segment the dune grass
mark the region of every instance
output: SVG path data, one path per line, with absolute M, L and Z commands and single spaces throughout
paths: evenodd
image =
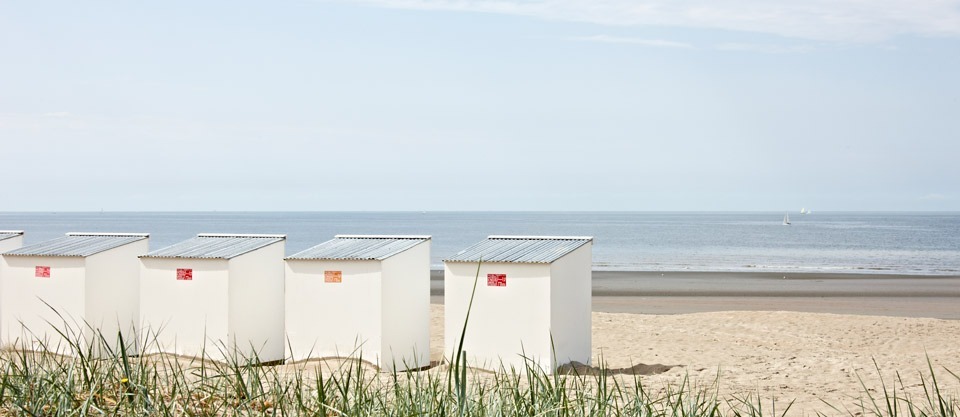
M 533 363 L 521 372 L 508 369 L 493 374 L 446 364 L 426 371 L 382 373 L 361 361 L 343 361 L 336 367 L 321 370 L 318 362 L 271 366 L 258 366 L 254 358 L 216 362 L 162 355 L 130 357 L 123 348 L 112 355 L 96 356 L 89 346 L 73 357 L 48 352 L 4 351 L 0 356 L 0 414 L 27 416 L 77 416 L 96 415 L 139 416 L 236 416 L 245 415 L 328 416 L 660 416 L 780 416 L 790 411 L 791 403 L 776 403 L 754 396 L 721 398 L 718 380 L 699 383 L 688 380 L 651 390 L 646 387 L 640 376 L 608 375 L 602 367 L 593 375 L 547 374 Z M 929 416 L 960 416 L 958 400 L 942 393 L 932 366 L 923 376 L 923 398 L 911 398 L 903 395 L 903 382 L 899 380 L 888 386 L 885 381 L 877 394 L 871 394 L 864 385 L 862 402 L 840 406 L 824 404 L 822 415 Z
M 468 368 L 462 344 L 450 354 L 450 363 L 419 371 L 382 373 L 359 358 L 339 362 L 337 366 L 316 362 L 264 366 L 254 357 L 246 358 L 234 351 L 226 361 L 182 358 L 163 354 L 134 357 L 127 351 L 128 343 L 119 337 L 111 344 L 102 336 L 87 341 L 77 332 L 61 331 L 59 335 L 69 346 L 52 346 L 36 339 L 29 345 L 41 350 L 7 350 L 0 352 L 0 415 L 29 416 L 363 416 L 631 416 L 656 417 L 783 416 L 791 411 L 792 402 L 779 403 L 756 396 L 720 396 L 720 378 L 704 382 L 684 378 L 680 383 L 649 389 L 640 376 L 624 375 L 606 369 L 602 357 L 599 368 L 589 373 L 548 373 L 530 360 L 524 370 L 505 369 L 492 373 Z M 824 405 L 822 415 L 905 417 L 933 416 L 960 417 L 960 401 L 942 391 L 930 360 L 928 369 L 921 376 L 923 397 L 906 396 L 901 378 L 889 385 L 881 379 L 881 390 L 875 395 L 863 384 L 862 400 L 852 404 Z M 137 345 L 135 352 L 158 351 L 156 339 Z M 470 308 L 460 338 L 467 334 Z M 958 375 L 946 370 L 950 377 L 960 379 Z

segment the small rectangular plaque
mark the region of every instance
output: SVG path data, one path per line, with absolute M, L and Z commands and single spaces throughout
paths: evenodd
M 192 269 L 186 268 L 178 268 L 177 271 L 177 280 L 192 280 Z
M 48 266 L 36 266 L 35 269 L 35 277 L 42 278 L 50 278 L 51 274 L 51 268 Z
M 324 283 L 342 283 L 342 271 L 324 271 Z
M 487 274 L 487 285 L 497 287 L 506 287 L 506 274 Z

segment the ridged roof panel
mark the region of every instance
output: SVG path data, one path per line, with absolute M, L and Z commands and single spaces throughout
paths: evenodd
M 170 246 L 153 251 L 140 257 L 145 258 L 183 258 L 206 259 L 230 259 L 284 240 L 286 235 L 252 235 L 210 234 L 199 234 L 198 236 Z
M 286 259 L 293 260 L 383 260 L 407 250 L 423 242 L 430 240 L 430 236 L 375 236 L 353 235 L 339 235 L 333 239 L 295 254 Z
M 16 231 L 0 230 L 0 241 L 12 238 L 19 236 L 21 236 L 25 233 L 22 231 Z
M 70 233 L 66 236 L 26 246 L 4 253 L 4 255 L 21 256 L 45 256 L 68 257 L 87 257 L 138 241 L 148 238 L 148 234 L 99 233 L 98 233 Z
M 593 240 L 592 237 L 512 236 L 490 236 L 485 240 L 471 246 L 444 260 L 444 262 L 481 262 L 526 263 L 549 264 Z

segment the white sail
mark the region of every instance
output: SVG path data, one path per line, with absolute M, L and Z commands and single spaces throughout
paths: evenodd
M 785 214 L 783 221 L 783 225 L 789 225 L 791 224 L 789 219 L 789 215 L 787 214 Z

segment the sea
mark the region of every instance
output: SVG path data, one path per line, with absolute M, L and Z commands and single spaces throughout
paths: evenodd
M 288 256 L 342 234 L 415 234 L 432 236 L 432 268 L 442 270 L 442 260 L 490 235 L 593 236 L 594 270 L 739 272 L 744 271 L 856 273 L 923 275 L 960 275 L 960 213 L 838 212 L 790 213 L 791 225 L 783 225 L 784 212 L 46 212 L 0 213 L 0 229 L 25 230 L 25 244 L 37 243 L 71 232 L 149 232 L 151 250 L 171 245 L 200 233 L 263 233 L 287 235 L 286 249 Z

